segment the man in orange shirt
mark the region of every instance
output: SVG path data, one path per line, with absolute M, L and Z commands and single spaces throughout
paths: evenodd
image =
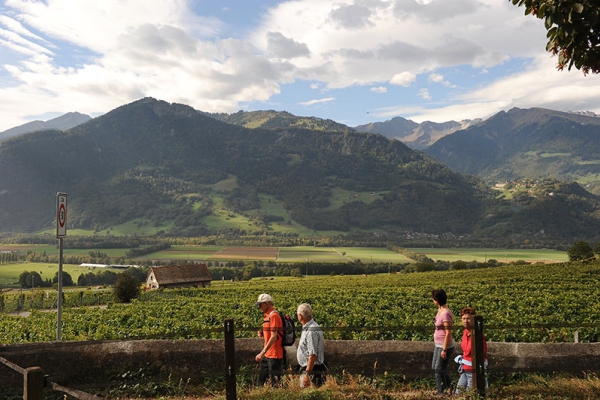
M 273 386 L 277 386 L 283 373 L 283 366 L 284 350 L 282 345 L 283 331 L 283 322 L 280 315 L 274 307 L 274 304 L 271 296 L 267 294 L 261 294 L 255 304 L 264 314 L 262 329 L 258 332 L 258 336 L 264 338 L 264 345 L 262 350 L 254 359 L 260 363 L 259 378 L 259 385 L 263 385 L 269 377 Z

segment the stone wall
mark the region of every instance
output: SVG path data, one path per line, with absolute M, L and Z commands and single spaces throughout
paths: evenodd
M 150 371 L 165 379 L 196 378 L 203 376 L 224 374 L 224 340 L 140 340 L 130 341 L 50 342 L 4 346 L 0 346 L 0 356 L 24 368 L 35 366 L 41 367 L 53 382 L 66 386 L 94 385 L 112 381 L 118 376 L 128 372 L 143 369 Z M 385 372 L 400 373 L 409 377 L 429 376 L 433 346 L 432 342 L 394 341 L 349 341 L 325 340 L 326 359 L 333 370 L 369 376 L 378 375 Z M 502 343 L 490 342 L 488 346 L 489 371 L 568 371 L 577 373 L 584 371 L 600 371 L 600 343 Z M 245 365 L 255 365 L 254 357 L 262 347 L 262 339 L 236 339 L 235 344 L 237 369 Z M 0 363 L 0 389 L 11 387 L 22 388 L 22 376 Z M 295 347 L 287 350 L 288 362 L 295 365 Z M 451 362 L 450 371 L 456 371 L 456 365 Z

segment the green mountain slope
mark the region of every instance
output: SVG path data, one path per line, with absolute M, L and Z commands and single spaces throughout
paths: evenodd
M 239 111 L 233 114 L 217 113 L 211 114 L 207 113 L 206 115 L 227 123 L 245 127 L 250 129 L 259 128 L 267 129 L 296 128 L 323 131 L 351 132 L 355 130 L 347 126 L 328 119 L 323 119 L 315 117 L 303 117 L 294 115 L 284 111 L 266 110 L 268 111 L 255 111 L 249 112 Z
M 67 132 L 47 131 L 29 134 L 3 142 L 0 146 L 0 167 L 4 172 L 0 178 L 1 198 L 4 205 L 0 211 L 1 229 L 20 231 L 52 227 L 55 192 L 63 191 L 69 194 L 69 227 L 74 228 L 94 228 L 99 231 L 134 220 L 159 226 L 169 226 L 174 234 L 203 234 L 211 227 L 209 223 L 222 209 L 234 216 L 242 215 L 255 226 L 267 229 L 271 220 L 300 225 L 310 230 L 401 229 L 434 232 L 466 232 L 472 229 L 484 207 L 480 190 L 473 183 L 426 156 L 411 150 L 401 143 L 378 135 L 349 132 L 317 131 L 291 127 L 279 129 L 247 129 L 218 121 L 183 105 L 170 104 L 152 99 L 143 99 L 115 110 Z M 261 207 L 261 194 L 280 202 L 285 217 L 267 214 Z M 220 188 L 228 179 L 235 183 L 229 188 Z
M 502 112 L 477 125 L 442 138 L 425 151 L 436 159 L 458 172 L 476 175 L 490 184 L 526 178 L 554 178 L 567 181 L 577 181 L 585 185 L 591 184 L 588 189 L 600 193 L 597 189 L 600 181 L 600 118 L 536 108 L 523 110 L 515 108 L 507 112 Z
M 191 236 L 241 231 L 260 232 L 272 231 L 281 234 L 336 234 L 358 230 L 384 234 L 423 233 L 448 236 L 473 235 L 484 238 L 504 238 L 511 232 L 511 236 L 562 238 L 599 232 L 598 198 L 577 187 L 564 188 L 552 187 L 553 194 L 546 196 L 525 191 L 500 199 L 478 179 L 456 173 L 427 155 L 381 135 L 351 131 L 313 130 L 299 128 L 293 123 L 277 127 L 248 129 L 239 125 L 225 123 L 187 106 L 146 98 L 121 107 L 66 132 L 45 131 L 22 135 L 0 143 L 0 232 L 30 232 L 53 227 L 56 192 L 68 193 L 68 226 L 70 230 L 85 229 L 103 233 L 151 234 L 156 233 Z

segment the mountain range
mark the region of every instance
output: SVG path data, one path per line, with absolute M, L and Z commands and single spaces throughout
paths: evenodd
M 16 136 L 25 133 L 37 131 L 53 129 L 60 130 L 67 130 L 90 120 L 90 116 L 76 112 L 70 112 L 53 119 L 46 121 L 42 121 L 38 120 L 29 122 L 25 124 L 0 132 L 0 141 L 4 140 L 10 137 Z
M 476 175 L 491 185 L 499 182 L 514 181 L 525 178 L 551 178 L 566 181 L 575 181 L 580 183 L 589 191 L 600 195 L 600 119 L 594 113 L 568 113 L 539 108 L 523 109 L 514 108 L 506 112 L 502 111 L 486 120 L 440 139 L 423 151 L 457 172 Z
M 379 133 L 393 139 L 400 140 L 408 146 L 414 149 L 424 150 L 443 137 L 477 124 L 482 121 L 481 119 L 457 121 L 450 121 L 442 123 L 437 123 L 429 121 L 418 123 L 400 117 L 396 117 L 384 122 L 378 122 L 356 126 L 355 129 L 362 132 Z
M 429 155 L 380 134 L 361 132 L 333 121 L 272 111 L 228 114 L 208 114 L 181 104 L 172 104 L 147 97 L 66 130 L 44 130 L 15 136 L 0 142 L 0 231 L 5 232 L 37 232 L 54 226 L 55 196 L 59 191 L 68 193 L 68 229 L 92 230 L 96 232 L 190 236 L 214 234 L 233 234 L 240 231 L 286 234 L 333 235 L 354 232 L 376 235 L 401 235 L 409 232 L 460 238 L 465 235 L 499 241 L 517 237 L 530 242 L 543 239 L 568 240 L 579 237 L 595 237 L 600 227 L 600 199 L 576 183 L 547 179 L 512 183 L 502 192 L 495 191 L 474 175 L 455 172 Z M 434 145 L 474 130 L 487 122 L 481 121 L 438 140 Z

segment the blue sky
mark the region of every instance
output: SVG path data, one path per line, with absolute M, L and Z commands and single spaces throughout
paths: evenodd
M 546 38 L 542 21 L 526 15 L 508 0 L 151 0 L 0 0 L 0 131 L 34 120 L 46 120 L 74 110 L 95 117 L 145 96 L 189 105 L 206 112 L 229 112 L 274 109 L 301 115 L 332 119 L 350 126 L 386 120 L 399 116 L 418 122 L 487 118 L 499 111 L 518 108 L 541 107 L 564 111 L 600 111 L 600 76 L 583 74 L 579 71 L 556 71 L 556 59 L 545 52 Z

